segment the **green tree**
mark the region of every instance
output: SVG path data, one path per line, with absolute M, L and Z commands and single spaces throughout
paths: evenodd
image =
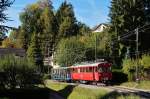
M 59 65 L 68 66 L 72 65 L 73 64 L 82 62 L 87 61 L 95 61 L 95 57 L 96 59 L 100 59 L 105 58 L 105 59 L 110 57 L 111 50 L 110 46 L 111 42 L 111 35 L 109 33 L 105 32 L 103 33 L 95 33 L 84 36 L 79 36 L 81 35 L 74 37 L 67 38 L 62 39 L 58 44 L 55 56 L 56 62 L 57 63 L 59 63 Z M 95 56 L 96 54 L 96 58 Z
M 56 62 L 61 66 L 70 66 L 76 63 L 77 63 L 81 62 L 85 60 L 85 52 L 84 45 L 83 43 L 79 41 L 77 37 L 72 37 L 70 38 L 62 39 L 59 43 L 54 57 L 55 57 Z
M 14 42 L 9 38 L 6 38 L 6 39 L 2 41 L 2 47 L 5 48 L 16 48 L 16 46 Z
M 26 49 L 26 46 L 23 46 L 24 42 L 23 44 L 23 40 L 26 39 L 22 37 L 25 37 L 21 35 L 24 34 L 20 31 L 22 31 L 20 26 L 19 28 L 11 31 L 9 37 L 9 38 L 13 43 L 16 48 L 22 48 Z
M 96 59 L 95 58 L 97 59 L 106 58 L 110 57 L 111 49 L 110 44 L 111 44 L 110 40 L 111 42 L 111 35 L 107 32 L 103 32 L 101 33 L 93 33 L 89 35 L 85 36 L 85 39 L 83 41 L 85 45 L 86 49 L 86 58 L 88 61 L 92 61 Z
M 62 3 L 56 14 L 57 21 L 59 25 L 59 33 L 58 38 L 67 37 L 68 37 L 72 36 L 77 35 L 78 31 L 78 28 L 76 19 L 74 13 L 73 8 L 71 4 L 68 4 L 66 1 Z
M 33 61 L 34 65 L 38 66 L 40 68 L 38 68 L 41 73 L 43 70 L 43 58 L 41 50 L 39 43 L 37 34 L 35 33 L 33 33 L 31 42 L 29 47 L 27 51 L 27 55 L 29 59 Z
M 115 34 L 112 40 L 114 46 L 117 46 L 118 52 L 115 54 L 119 54 L 118 55 L 121 60 L 120 61 L 124 58 L 127 50 L 126 46 L 127 47 L 129 47 L 130 55 L 128 55 L 132 58 L 135 58 L 135 54 L 136 44 L 134 41 L 136 39 L 135 36 L 127 36 L 134 33 L 133 29 L 134 31 L 136 28 L 140 28 L 144 26 L 146 22 L 145 9 L 145 4 L 148 4 L 144 1 L 146 0 L 112 0 L 110 9 L 110 13 L 109 15 L 111 19 L 112 29 L 113 33 Z M 150 37 L 147 35 L 145 36 L 144 32 L 140 32 L 142 31 L 140 29 L 139 36 L 140 37 L 139 44 L 139 49 L 142 50 L 149 49 L 150 47 L 145 42 L 147 42 L 147 40 L 145 41 L 145 37 Z M 119 45 L 118 38 L 120 36 L 121 36 L 121 44 L 123 44 L 123 47 Z M 122 37 L 125 37 L 124 40 Z M 141 29 L 144 30 L 144 28 Z M 114 48 L 116 47 L 112 47 Z M 115 56 L 114 54 L 113 56 Z M 115 58 L 117 59 L 117 57 Z M 117 61 L 119 60 L 115 60 Z M 130 32 L 131 31 L 133 32 Z M 126 34 L 128 35 L 125 35 Z
M 23 11 L 20 15 L 21 24 L 22 22 L 21 29 L 21 33 L 20 33 L 23 45 L 26 45 L 23 47 L 27 50 L 30 43 L 32 34 L 33 32 L 38 33 L 40 33 L 42 29 L 41 30 L 41 26 L 40 21 L 39 21 L 42 10 L 42 8 L 41 10 L 38 4 L 33 4 L 28 6 L 27 6 L 24 11 L 24 13 Z
M 42 50 L 44 55 L 45 51 L 47 52 L 48 48 L 52 51 L 54 48 L 56 42 L 58 31 L 58 27 L 56 19 L 53 12 L 52 8 L 46 7 L 45 7 L 40 17 L 41 25 L 42 29 L 42 33 L 40 35 L 42 46 Z M 50 55 L 53 53 L 49 53 Z
M 27 50 L 29 45 L 31 41 L 31 37 L 33 32 L 37 33 L 39 34 L 37 34 L 40 45 L 42 52 L 43 56 L 46 53 L 48 48 L 51 50 L 52 50 L 55 44 L 55 40 L 57 36 L 57 34 L 58 28 L 56 19 L 54 15 L 53 7 L 52 6 L 52 2 L 49 0 L 41 0 L 36 3 L 28 6 L 27 6 L 24 12 L 21 13 L 20 17 L 21 23 L 22 21 L 20 36 L 21 39 L 25 49 Z M 51 53 L 50 54 L 51 56 Z
M 80 35 L 86 35 L 91 33 L 91 31 L 89 27 L 87 25 L 80 22 L 78 22 L 78 27 L 79 31 L 78 31 Z
M 23 32 L 25 31 L 23 29 L 20 25 L 19 28 L 11 31 L 9 37 L 10 40 L 12 41 L 16 48 L 22 48 L 26 50 L 27 50 L 28 46 L 29 41 L 28 43 L 27 40 L 28 42 L 27 32 Z
M 0 5 L 0 21 L 2 24 L 0 26 L 0 32 L 1 30 L 0 34 L 1 36 L 1 34 L 6 32 L 6 30 L 7 32 L 9 28 L 10 28 L 12 27 L 6 26 L 2 23 L 8 22 L 6 21 L 9 21 L 9 18 L 8 18 L 6 13 L 5 12 L 13 3 L 13 1 L 9 0 L 1 0 Z
M 13 27 L 11 27 L 4 25 L 5 22 L 10 21 L 7 14 L 5 12 L 13 3 L 13 1 L 9 0 L 1 0 L 0 3 L 0 24 L 1 22 L 0 27 L 0 47 L 2 43 L 2 42 L 6 36 L 6 32 L 8 32 L 8 30 L 12 28 Z
M 120 35 L 125 33 L 129 31 L 131 31 L 140 26 L 143 26 L 145 18 L 144 20 L 144 4 L 143 0 L 114 0 L 111 2 L 110 15 L 112 26 L 114 31 L 118 33 Z

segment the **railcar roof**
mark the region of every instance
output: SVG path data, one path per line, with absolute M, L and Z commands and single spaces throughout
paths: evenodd
M 58 67 L 56 68 L 52 68 L 55 69 L 68 69 L 70 67 Z
M 80 65 L 82 64 L 78 65 L 75 65 L 71 66 L 72 68 L 75 67 L 92 67 L 99 66 L 97 65 L 104 63 L 108 63 L 105 61 L 103 62 L 91 63 L 84 64 Z
M 100 64 L 105 63 L 109 63 L 106 61 L 102 61 L 104 62 L 91 63 L 78 64 L 72 65 L 74 66 L 66 67 L 62 67 L 52 68 L 55 69 L 66 69 L 70 68 L 83 67 L 94 67 L 99 65 Z

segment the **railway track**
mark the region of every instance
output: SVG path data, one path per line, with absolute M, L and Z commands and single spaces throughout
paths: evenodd
M 134 94 L 139 96 L 143 99 L 150 99 L 150 90 L 146 90 L 138 89 L 131 88 L 118 86 L 109 86 L 110 89 L 114 89 L 116 91 L 120 93 L 126 94 L 131 93 L 129 94 Z
M 119 93 L 123 95 L 130 95 L 131 94 L 139 96 L 141 99 L 150 99 L 150 90 L 146 90 L 131 88 L 119 86 L 105 86 L 105 85 L 100 83 L 96 85 L 87 84 L 89 85 L 85 84 L 77 83 L 66 83 L 70 85 L 77 86 L 87 88 L 94 89 L 98 89 L 102 88 L 107 90 L 111 92 L 113 92 L 114 91 Z M 64 83 L 63 81 L 62 83 Z

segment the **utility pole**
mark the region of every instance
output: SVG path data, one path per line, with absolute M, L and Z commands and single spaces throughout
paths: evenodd
M 97 62 L 97 35 L 95 33 L 95 62 Z
M 137 83 L 139 80 L 138 73 L 139 61 L 139 53 L 138 44 L 139 38 L 139 34 L 138 27 L 135 32 L 136 32 L 136 58 L 137 62 L 136 67 L 136 79 Z

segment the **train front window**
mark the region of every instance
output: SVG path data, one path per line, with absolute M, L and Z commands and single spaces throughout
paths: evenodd
M 108 67 L 107 70 L 109 73 L 111 71 L 111 67 Z
M 98 72 L 110 72 L 111 71 L 111 67 L 99 67 L 98 70 Z
M 102 67 L 99 67 L 98 70 L 98 72 L 103 72 L 103 71 Z

